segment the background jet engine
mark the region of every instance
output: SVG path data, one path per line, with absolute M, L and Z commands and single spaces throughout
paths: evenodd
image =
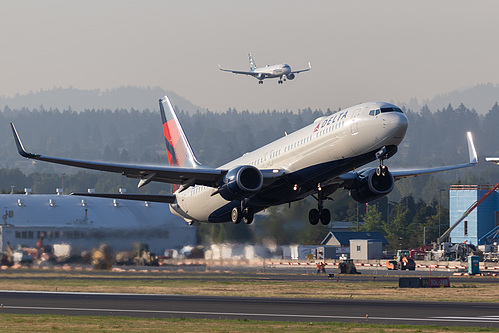
M 358 202 L 365 203 L 378 199 L 388 194 L 393 190 L 394 184 L 394 178 L 387 168 L 378 175 L 375 169 L 371 169 L 365 172 L 365 174 L 360 174 L 357 178 L 350 192 L 352 198 Z
M 286 76 L 288 80 L 293 80 L 295 78 L 295 74 L 291 73 Z
M 263 174 L 255 167 L 247 165 L 245 166 L 241 166 L 231 169 L 225 176 L 221 185 L 218 190 L 219 194 L 225 199 L 229 201 L 237 200 L 241 200 L 250 196 L 258 192 L 262 188 L 263 182 Z

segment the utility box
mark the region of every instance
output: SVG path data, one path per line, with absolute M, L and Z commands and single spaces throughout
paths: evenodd
M 478 274 L 480 273 L 479 268 L 479 256 L 475 255 L 470 255 L 472 256 L 468 256 L 468 273 L 471 275 Z

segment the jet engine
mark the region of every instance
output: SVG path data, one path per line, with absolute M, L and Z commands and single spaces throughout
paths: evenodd
M 388 194 L 393 190 L 394 184 L 394 176 L 387 170 L 389 169 L 385 167 L 381 173 L 375 169 L 368 170 L 365 174 L 360 174 L 355 181 L 353 186 L 350 191 L 351 197 L 358 202 L 365 203 L 378 199 Z
M 291 73 L 286 76 L 288 80 L 293 80 L 295 78 L 295 74 Z
M 256 75 L 256 78 L 259 80 L 263 80 L 265 78 L 264 75 L 265 74 L 260 73 Z
M 241 200 L 250 196 L 258 192 L 262 188 L 263 182 L 263 175 L 256 167 L 247 165 L 234 168 L 228 171 L 228 172 L 223 179 L 222 185 L 218 189 L 219 194 L 225 199 L 229 201 L 237 200 Z

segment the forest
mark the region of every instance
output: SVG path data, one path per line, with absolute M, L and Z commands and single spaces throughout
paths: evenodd
M 423 242 L 423 228 L 428 227 L 427 241 L 435 240 L 438 235 L 437 224 L 448 227 L 448 189 L 451 184 L 495 184 L 499 178 L 499 167 L 483 161 L 485 156 L 499 156 L 498 139 L 499 107 L 496 102 L 484 116 L 462 104 L 455 108 L 449 104 L 445 109 L 431 110 L 426 106 L 419 110 L 403 109 L 409 120 L 409 129 L 398 153 L 384 164 L 392 168 L 428 167 L 462 163 L 468 161 L 468 150 L 465 135 L 466 131 L 472 131 L 481 163 L 473 168 L 401 180 L 390 195 L 368 205 L 358 204 L 343 190 L 338 190 L 327 204 L 332 214 L 332 221 L 359 222 L 359 230 L 381 231 L 389 241 L 392 248 L 420 246 Z M 68 109 L 11 109 L 6 106 L 0 113 L 0 149 L 2 156 L 0 164 L 0 187 L 2 193 L 21 192 L 26 187 L 31 187 L 34 193 L 54 193 L 56 188 L 63 188 L 66 194 L 93 188 L 98 192 L 117 192 L 119 187 L 126 187 L 129 193 L 135 190 L 138 182 L 113 174 L 86 171 L 40 162 L 27 161 L 18 155 L 9 126 L 9 122 L 14 122 L 28 151 L 62 157 L 144 164 L 166 164 L 166 152 L 159 111 L 155 110 L 95 109 L 79 111 Z M 208 111 L 186 112 L 177 108 L 178 115 L 199 162 L 212 166 L 218 166 L 247 152 L 311 123 L 317 118 L 338 111 L 302 109 L 297 112 L 270 110 L 254 113 L 230 109 L 221 114 Z M 332 226 L 309 226 L 305 213 L 316 203 L 313 198 L 299 202 L 269 209 L 257 217 L 255 223 L 249 226 L 228 224 L 214 225 L 201 224 L 198 228 L 199 242 L 222 242 L 227 241 L 261 243 L 270 241 L 280 244 L 316 244 L 324 238 Z M 168 193 L 170 189 L 168 185 L 151 183 L 142 190 L 147 193 Z

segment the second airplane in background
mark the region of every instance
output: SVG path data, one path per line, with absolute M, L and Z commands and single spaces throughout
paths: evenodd
M 234 70 L 224 69 L 219 66 L 220 70 L 229 72 L 237 74 L 241 74 L 248 75 L 252 76 L 259 80 L 259 84 L 263 84 L 263 79 L 275 78 L 279 78 L 278 84 L 282 84 L 287 79 L 292 80 L 295 78 L 295 74 L 302 72 L 308 71 L 312 68 L 309 62 L 309 68 L 296 71 L 292 71 L 290 66 L 286 64 L 268 65 L 264 67 L 257 67 L 250 52 L 249 57 L 250 71 L 240 71 Z

